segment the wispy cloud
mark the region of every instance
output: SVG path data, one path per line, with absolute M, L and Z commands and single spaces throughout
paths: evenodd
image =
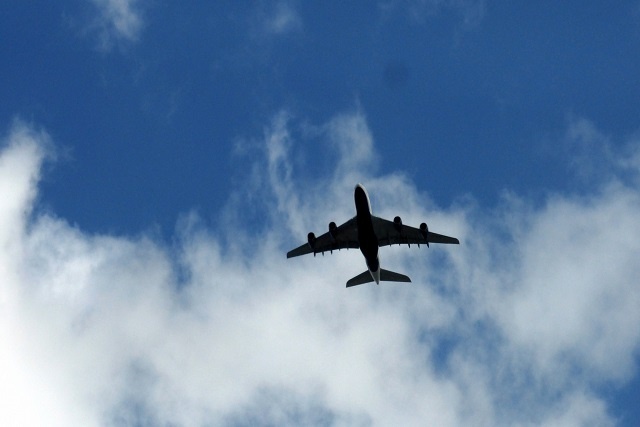
M 265 16 L 264 22 L 265 28 L 268 33 L 279 34 L 283 34 L 302 29 L 302 20 L 295 6 L 291 1 L 283 0 L 279 0 L 273 4 L 272 8 Z
M 118 42 L 133 42 L 137 41 L 144 25 L 140 10 L 140 0 L 88 0 L 97 8 L 97 15 L 92 21 L 90 28 L 98 34 L 101 49 L 108 49 Z
M 310 191 L 296 180 L 297 123 L 284 113 L 276 116 L 257 140 L 263 147 L 246 159 L 274 198 L 263 200 L 265 228 L 258 233 L 240 228 L 209 229 L 194 215 L 186 215 L 179 223 L 174 247 L 144 236 L 131 237 L 87 234 L 60 218 L 34 210 L 46 136 L 25 125 L 15 126 L 5 139 L 0 160 L 0 294 L 0 372 L 0 398 L 11 403 L 0 414 L 0 424 L 49 425 L 56 419 L 61 425 L 216 424 L 442 425 L 615 425 L 600 386 L 624 383 L 635 375 L 640 338 L 639 235 L 640 188 L 610 176 L 594 190 L 581 194 L 551 195 L 541 207 L 511 194 L 489 214 L 472 202 L 462 200 L 449 208 L 438 208 L 406 176 L 371 174 L 376 157 L 373 139 L 362 111 L 341 114 L 319 128 L 328 149 L 339 152 L 338 166 L 316 183 L 318 191 Z M 304 232 L 354 215 L 351 199 L 354 180 L 364 181 L 370 191 L 374 210 L 381 215 L 401 214 L 406 224 L 427 220 L 431 229 L 461 237 L 460 247 L 423 249 L 385 248 L 380 252 L 383 265 L 409 273 L 415 282 L 344 289 L 345 280 L 366 268 L 358 251 L 343 251 L 338 255 L 285 260 L 284 251 L 304 240 Z M 232 252 L 224 242 L 232 238 L 251 249 Z M 243 208 L 241 198 L 230 209 Z
M 273 9 L 265 21 L 266 27 L 268 31 L 277 34 L 281 34 L 293 31 L 298 30 L 302 27 L 302 20 L 296 9 L 290 1 L 283 1 L 281 0 L 276 3 Z
M 386 12 L 397 10 L 403 11 L 416 21 L 422 21 L 426 18 L 435 15 L 444 9 L 452 10 L 458 13 L 461 18 L 461 22 L 464 28 L 472 28 L 478 25 L 484 17 L 486 12 L 485 0 L 383 0 L 378 2 L 380 9 Z
M 280 36 L 301 30 L 303 26 L 303 22 L 295 2 L 291 0 L 277 0 L 258 3 L 255 8 L 250 20 L 251 31 L 255 37 L 274 36 Z

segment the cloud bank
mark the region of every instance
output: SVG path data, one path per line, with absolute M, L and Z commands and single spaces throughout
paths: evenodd
M 37 207 L 38 183 L 50 144 L 48 136 L 23 123 L 15 124 L 4 139 L 0 156 L 0 316 L 0 399 L 8 403 L 0 414 L 1 425 L 416 425 L 460 426 L 479 425 L 608 426 L 617 422 L 600 390 L 623 385 L 635 376 L 640 338 L 639 236 L 640 194 L 638 180 L 620 179 L 613 173 L 583 194 L 551 195 L 540 205 L 512 194 L 505 195 L 500 206 L 489 209 L 463 197 L 447 208 L 436 206 L 420 188 L 403 174 L 377 175 L 375 144 L 361 110 L 340 115 L 314 129 L 315 141 L 338 157 L 334 168 L 319 178 L 301 177 L 298 170 L 314 159 L 305 159 L 301 127 L 285 113 L 277 114 L 261 136 L 246 142 L 244 151 L 251 173 L 234 193 L 217 227 L 209 227 L 193 213 L 184 215 L 178 222 L 172 245 L 148 235 L 120 236 L 90 234 Z M 384 284 L 345 289 L 345 281 L 366 268 L 358 251 L 345 251 L 331 256 L 285 260 L 285 251 L 304 240 L 307 230 L 321 232 L 330 220 L 343 221 L 353 216 L 352 189 L 358 180 L 368 187 L 374 211 L 381 216 L 401 215 L 405 224 L 416 224 L 426 219 L 432 230 L 460 237 L 460 247 L 383 248 L 380 260 L 385 267 L 410 274 L 413 284 Z M 256 229 L 241 222 L 245 211 L 259 212 L 263 224 Z

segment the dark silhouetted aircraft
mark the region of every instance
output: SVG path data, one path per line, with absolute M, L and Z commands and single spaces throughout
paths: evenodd
M 288 252 L 287 258 L 313 253 L 314 254 L 343 249 L 360 249 L 366 261 L 368 270 L 349 280 L 345 286 L 349 287 L 375 281 L 377 285 L 381 281 L 412 282 L 408 276 L 380 268 L 378 249 L 382 246 L 397 244 L 417 245 L 424 244 L 429 248 L 429 243 L 454 244 L 459 244 L 459 239 L 434 233 L 429 231 L 426 223 L 422 223 L 418 229 L 403 224 L 400 217 L 396 216 L 392 222 L 372 215 L 368 193 L 362 185 L 357 184 L 354 193 L 356 212 L 356 216 L 339 226 L 330 221 L 328 232 L 316 238 L 313 232 L 308 233 L 307 242 L 299 247 Z

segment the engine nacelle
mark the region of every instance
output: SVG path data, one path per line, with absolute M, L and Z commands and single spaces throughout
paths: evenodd
M 328 227 L 331 238 L 335 240 L 335 236 L 337 228 L 337 227 L 336 223 L 332 221 L 333 222 L 330 222 Z
M 393 221 L 395 229 L 399 232 L 401 232 L 402 228 L 402 221 L 400 216 L 396 216 Z
M 309 232 L 308 235 L 308 243 L 312 250 L 313 249 L 314 249 L 316 241 L 316 237 L 314 233 L 313 232 Z
M 427 247 L 429 247 L 429 243 L 428 236 L 429 232 L 428 227 L 426 223 L 421 223 L 419 228 L 422 235 L 426 241 Z

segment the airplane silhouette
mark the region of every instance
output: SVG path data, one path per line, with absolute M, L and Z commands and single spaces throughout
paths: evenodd
M 429 231 L 426 223 L 422 223 L 418 228 L 403 225 L 400 217 L 396 216 L 392 222 L 372 215 L 368 193 L 362 184 L 356 184 L 354 195 L 357 215 L 338 227 L 334 222 L 330 222 L 328 232 L 318 237 L 311 231 L 306 243 L 287 253 L 287 258 L 313 253 L 314 254 L 343 249 L 360 249 L 365 259 L 368 270 L 354 277 L 347 282 L 346 286 L 349 287 L 371 282 L 378 284 L 382 281 L 411 282 L 408 276 L 380 268 L 379 255 L 379 247 L 388 245 L 397 244 L 417 245 L 424 244 L 429 248 L 429 243 L 452 244 L 459 244 L 459 239 L 435 233 Z

